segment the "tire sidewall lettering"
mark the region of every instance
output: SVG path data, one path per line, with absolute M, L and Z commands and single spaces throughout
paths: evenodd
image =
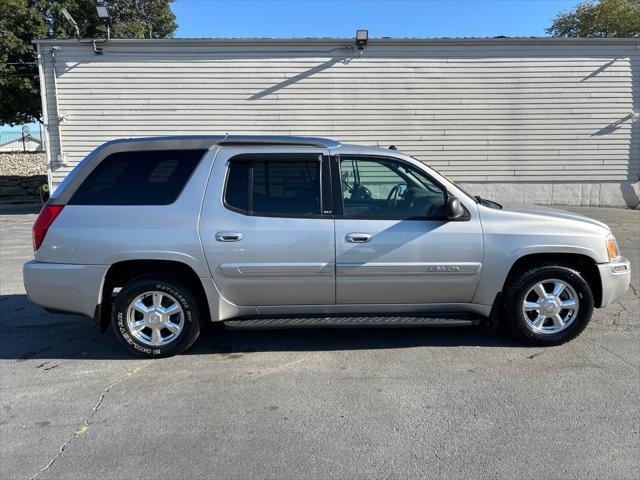
M 166 293 L 174 297 L 183 309 L 185 322 L 191 324 L 198 321 L 191 308 L 191 302 L 185 297 L 181 291 L 167 284 L 158 282 L 149 283 L 145 286 L 141 285 L 134 287 L 127 292 L 123 298 L 115 303 L 112 323 L 114 324 L 114 331 L 119 338 L 131 349 L 148 357 L 163 356 L 171 355 L 173 351 L 184 349 L 183 345 L 187 342 L 190 346 L 194 340 L 189 341 L 190 333 L 186 331 L 191 329 L 184 328 L 179 336 L 167 345 L 160 347 L 150 347 L 139 343 L 131 333 L 127 324 L 126 317 L 126 312 L 134 298 L 144 292 L 155 290 Z M 196 339 L 199 332 L 199 328 L 195 333 Z M 191 294 L 185 287 L 185 292 Z
M 178 291 L 171 287 L 167 285 L 161 284 L 156 284 L 155 287 L 157 290 L 165 292 L 171 295 L 180 302 L 184 312 L 186 321 L 191 322 L 192 320 L 192 316 L 191 309 L 189 303 L 183 295 Z

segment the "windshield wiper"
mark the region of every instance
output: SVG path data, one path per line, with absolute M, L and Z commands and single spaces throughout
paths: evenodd
M 498 209 L 502 209 L 502 205 L 496 202 L 491 200 L 485 199 L 478 195 L 475 195 L 474 197 L 478 203 L 479 203 L 490 208 Z

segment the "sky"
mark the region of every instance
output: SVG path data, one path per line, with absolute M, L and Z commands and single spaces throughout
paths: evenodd
M 574 0 L 272 0 L 175 0 L 172 7 L 179 25 L 176 37 L 352 37 L 358 28 L 368 29 L 370 38 L 379 37 L 490 37 L 502 35 L 507 36 L 545 36 L 545 30 L 559 11 L 572 9 L 579 2 Z
M 172 6 L 178 25 L 176 37 L 181 38 L 222 37 L 249 38 L 335 37 L 352 39 L 357 29 L 369 29 L 369 38 L 392 37 L 485 37 L 504 36 L 515 37 L 546 36 L 545 30 L 559 11 L 570 10 L 580 1 L 576 0 L 175 0 Z M 19 126 L 14 127 L 2 126 L 2 131 L 20 130 Z M 30 125 L 31 131 L 38 131 L 38 125 Z

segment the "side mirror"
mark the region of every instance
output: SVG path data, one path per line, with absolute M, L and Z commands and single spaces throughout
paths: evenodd
M 445 208 L 445 214 L 448 220 L 457 220 L 462 218 L 466 216 L 466 211 L 460 202 L 455 196 L 449 195 L 447 201 Z

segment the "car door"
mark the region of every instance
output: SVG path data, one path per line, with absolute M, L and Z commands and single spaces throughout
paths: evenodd
M 326 305 L 335 303 L 335 262 L 333 213 L 331 209 L 330 180 L 327 152 L 321 149 L 293 147 L 226 147 L 219 150 L 215 159 L 203 205 L 200 223 L 200 236 L 210 270 L 216 286 L 225 299 L 237 305 L 265 306 L 282 305 Z
M 397 158 L 351 155 L 343 155 L 334 159 L 334 188 L 340 192 L 336 197 L 336 300 L 338 304 L 422 304 L 471 302 L 479 281 L 483 255 L 482 233 L 479 219 L 475 210 L 464 220 L 450 221 L 444 217 L 444 207 L 448 194 L 444 188 L 416 165 Z

